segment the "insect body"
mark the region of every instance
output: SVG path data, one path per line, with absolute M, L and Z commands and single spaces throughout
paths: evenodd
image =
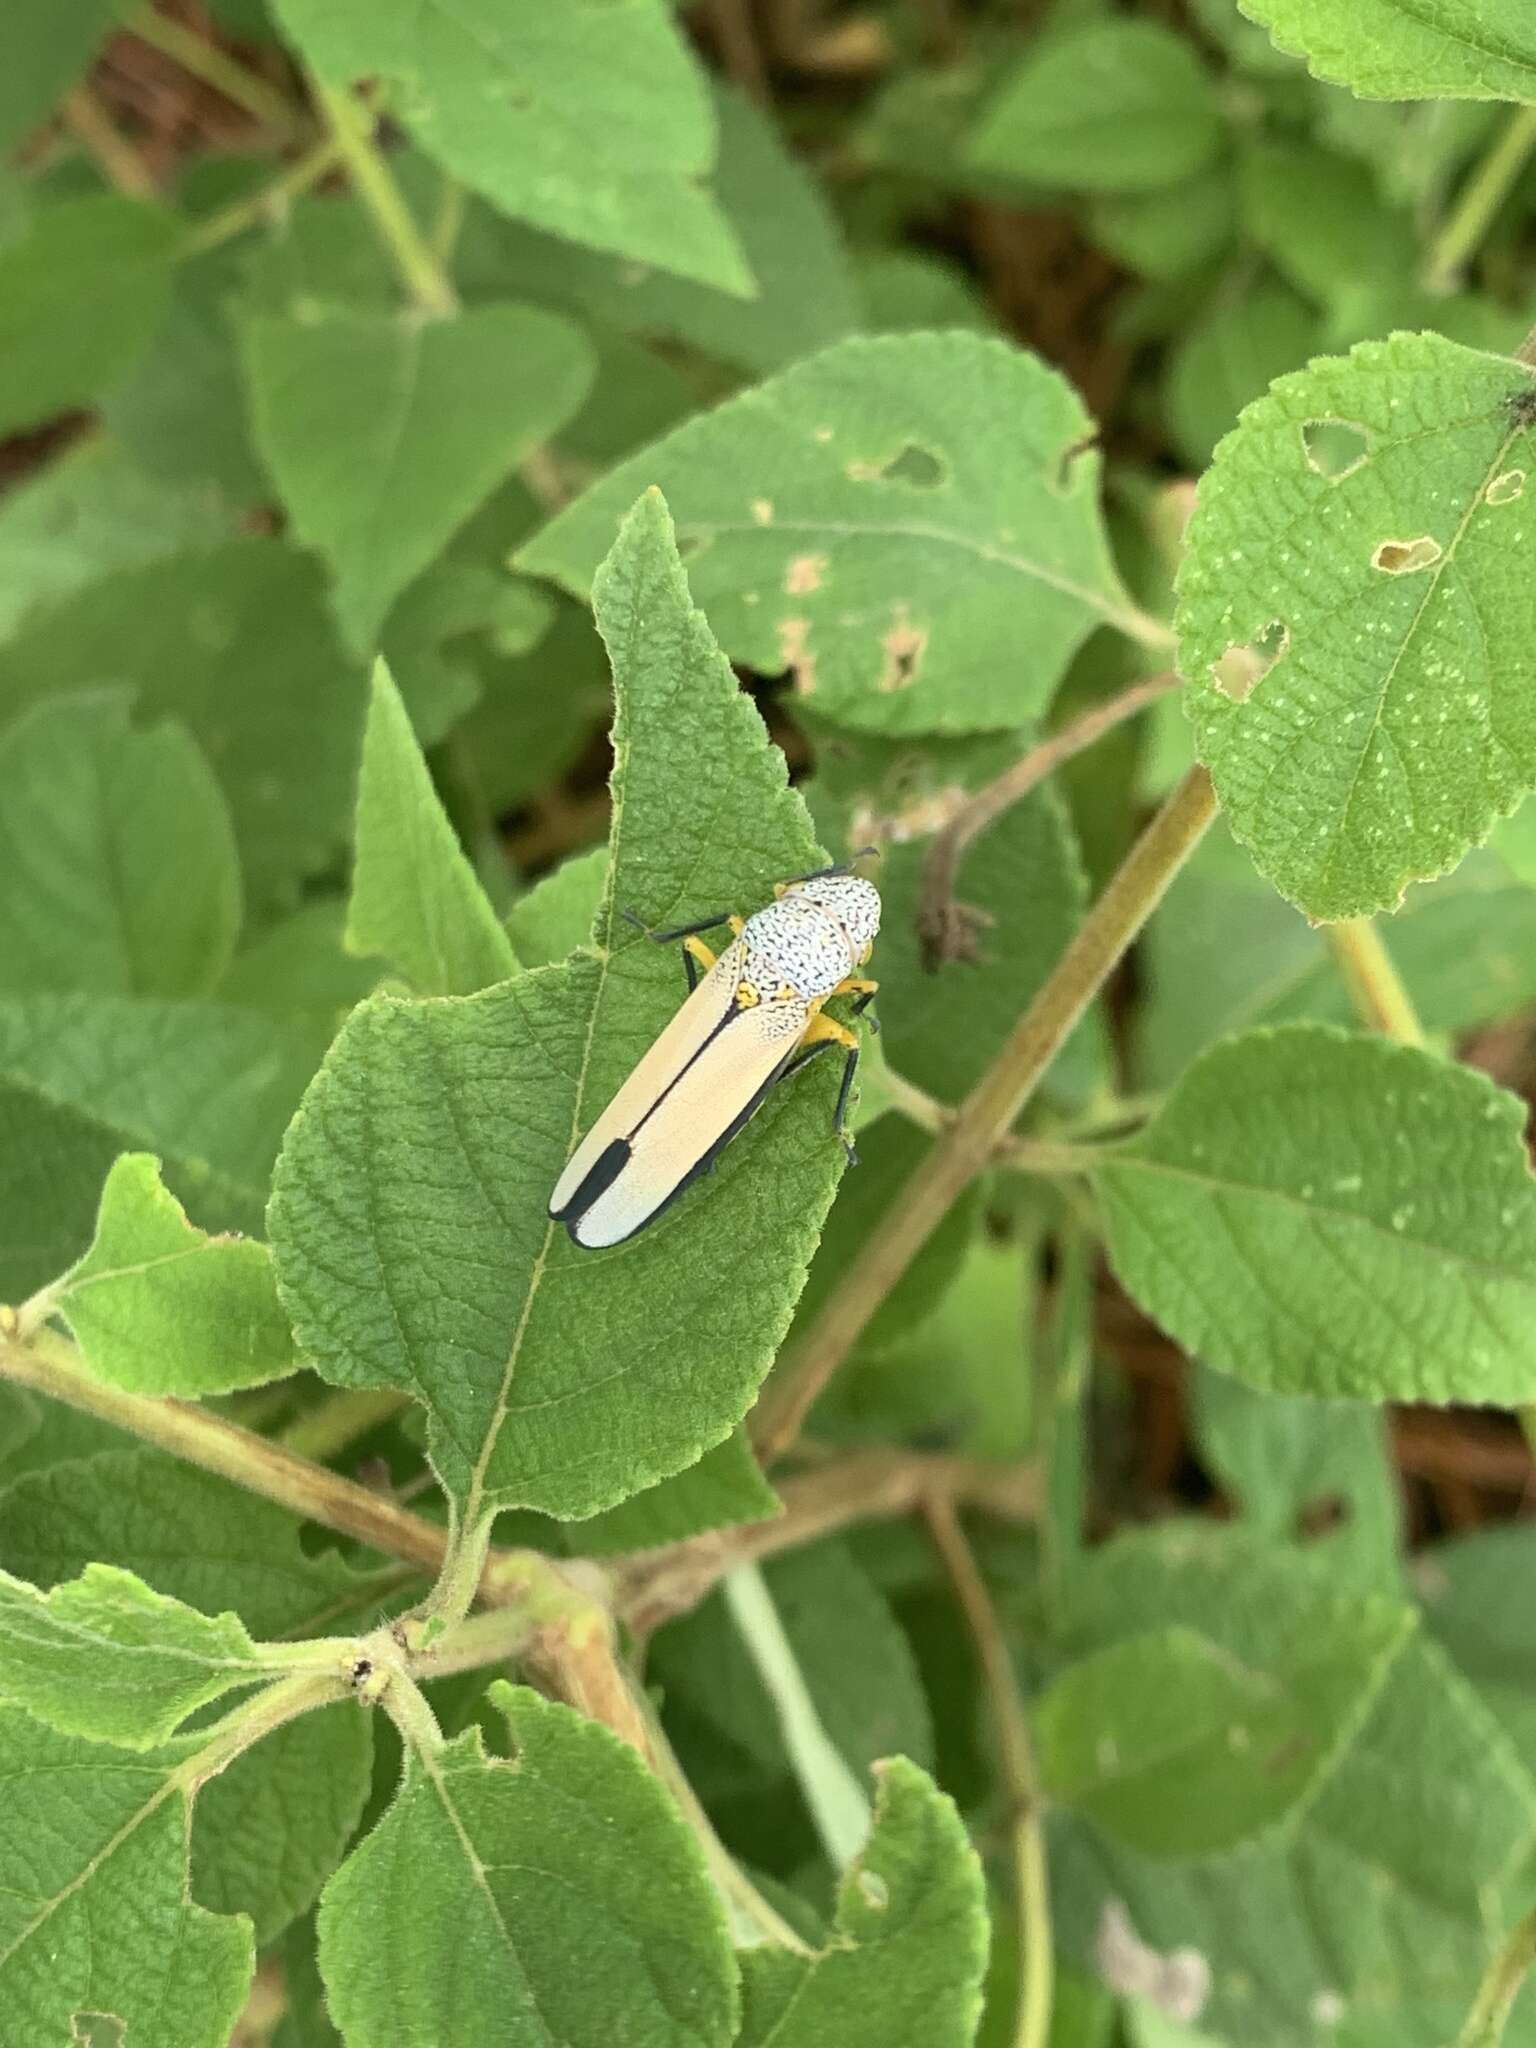
M 868 959 L 879 924 L 879 895 L 873 884 L 840 868 L 781 886 L 773 903 L 749 918 L 717 916 L 692 927 L 651 935 L 659 941 L 683 940 L 689 997 L 579 1144 L 553 1190 L 548 1211 L 581 1247 L 616 1245 L 641 1229 L 711 1165 L 777 1082 L 832 1044 L 845 1047 L 847 1058 L 835 1119 L 841 1136 L 843 1119 L 858 1059 L 858 1038 L 849 1028 L 822 1014 L 831 996 L 854 993 L 863 1009 L 877 985 L 855 972 Z M 717 958 L 698 933 L 728 923 L 733 940 Z

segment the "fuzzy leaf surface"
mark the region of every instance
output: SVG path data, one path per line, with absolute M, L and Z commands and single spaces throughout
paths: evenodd
M 519 565 L 584 595 L 621 517 L 642 487 L 658 483 L 672 506 L 694 593 L 730 658 L 771 675 L 789 668 L 815 711 L 842 724 L 883 733 L 963 732 L 1019 726 L 1044 707 L 1072 655 L 1097 625 L 1129 613 L 1103 534 L 1090 421 L 1069 385 L 1035 357 L 975 334 L 947 333 L 845 340 L 687 424 L 594 484 L 520 550 Z
M 649 496 L 631 517 L 594 594 L 618 691 L 610 871 L 593 948 L 468 999 L 412 1004 L 377 998 L 359 1007 L 340 1035 L 290 1131 L 277 1173 L 270 1222 L 281 1287 L 303 1349 L 336 1384 L 400 1387 L 429 1409 L 431 1455 L 451 1495 L 467 1507 L 524 1505 L 565 1517 L 587 1516 L 688 1466 L 739 1422 L 778 1346 L 842 1164 L 829 1124 L 838 1077 L 827 1059 L 773 1094 L 712 1175 L 636 1238 L 606 1254 L 579 1251 L 547 1216 L 549 1194 L 572 1147 L 674 1011 L 685 990 L 675 952 L 652 945 L 621 918 L 622 906 L 662 927 L 768 899 L 773 881 L 821 864 L 801 798 L 787 788 L 784 763 L 689 601 L 664 505 Z
M 1334 1397 L 1517 1404 L 1536 1394 L 1536 1193 L 1522 1141 L 1525 1106 L 1477 1073 L 1414 1049 L 1299 1025 L 1227 1040 L 1196 1061 L 1145 1131 L 1098 1169 L 1112 1261 L 1124 1285 L 1194 1356 L 1263 1390 Z
M 493 2039 L 507 2048 L 606 2048 L 619 2038 L 637 2048 L 728 2048 L 738 2001 L 724 1919 L 696 1843 L 671 1801 L 634 1752 L 604 1728 L 529 1691 L 497 1682 L 490 1695 L 509 1725 L 516 1752 L 512 1761 L 486 1756 L 476 1727 L 430 1756 L 411 1755 L 396 1803 L 327 1887 L 320 1911 L 320 1956 L 332 2013 L 351 2048 L 476 2048 Z
M 423 995 L 467 995 L 509 976 L 517 964 L 510 944 L 441 804 L 408 714 L 385 662 L 375 665 L 360 777 L 354 869 L 346 932 L 348 951 L 385 958 Z
M 297 536 L 324 556 L 334 576 L 334 606 L 346 642 L 359 657 L 371 652 L 390 607 L 408 583 L 434 561 L 457 528 L 536 445 L 547 439 L 576 411 L 592 379 L 592 357 L 581 331 L 554 314 L 522 305 L 484 305 L 442 321 L 338 309 L 320 318 L 257 318 L 245 330 L 246 363 L 257 445 L 291 514 Z
M 87 1255 L 67 1274 L 55 1298 L 93 1373 L 112 1384 L 145 1394 L 196 1397 L 281 1378 L 296 1368 L 291 1335 L 276 1294 L 270 1254 L 265 1245 L 250 1239 L 209 1235 L 190 1224 L 181 1205 L 162 1183 L 157 1161 L 147 1154 L 124 1154 L 115 1161 L 104 1188 L 95 1238 Z
M 1452 868 L 1536 782 L 1536 598 L 1527 476 L 1536 465 L 1536 371 L 1430 334 L 1400 334 L 1280 378 L 1243 415 L 1203 479 L 1179 581 L 1180 662 L 1198 745 L 1233 830 L 1271 881 L 1315 920 L 1346 918 L 1394 906 L 1408 883 Z
M 555 234 L 750 297 L 753 285 L 735 238 L 704 183 L 715 156 L 715 133 L 706 84 L 664 0 L 571 0 L 557 8 L 508 8 L 489 0 L 276 0 L 277 19 L 311 64 L 336 87 L 375 74 L 393 82 L 399 116 L 431 157 L 506 213 Z

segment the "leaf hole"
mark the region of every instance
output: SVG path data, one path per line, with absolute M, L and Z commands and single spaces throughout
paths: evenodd
M 1536 419 L 1536 380 L 1531 380 L 1511 394 L 1507 402 L 1508 411 L 1513 425 L 1517 428 L 1529 427 Z
M 1412 574 L 1430 567 L 1441 559 L 1443 552 L 1441 545 L 1432 536 L 1424 535 L 1411 540 L 1386 540 L 1379 543 L 1372 555 L 1372 565 L 1382 572 L 1393 575 Z
M 855 460 L 846 465 L 846 473 L 852 482 L 879 481 L 903 484 L 918 490 L 935 490 L 947 481 L 948 467 L 939 455 L 915 443 L 906 443 L 894 457 L 882 464 Z
M 1209 672 L 1217 689 L 1235 701 L 1244 701 L 1287 651 L 1290 639 L 1289 628 L 1280 620 L 1271 620 L 1249 643 L 1231 643 L 1209 667 Z
M 928 630 L 913 625 L 907 616 L 905 606 L 898 606 L 895 622 L 881 640 L 884 657 L 881 673 L 877 679 L 877 689 L 888 693 L 907 688 L 916 680 L 928 642 Z
M 1337 1494 L 1328 1494 L 1305 1504 L 1296 1517 L 1295 1532 L 1297 1539 L 1304 1542 L 1318 1538 L 1344 1526 L 1349 1518 L 1349 1508 L 1344 1498 Z
M 72 2041 L 76 2048 L 123 2048 L 127 2038 L 126 2023 L 118 2016 L 100 2012 L 79 2011 L 72 2018 Z
M 1370 454 L 1371 437 L 1365 428 L 1356 423 L 1333 417 L 1303 421 L 1300 426 L 1304 455 L 1308 466 L 1317 474 L 1332 482 L 1342 481 L 1366 463 Z
M 1528 473 L 1522 468 L 1515 468 L 1502 473 L 1489 484 L 1485 495 L 1488 506 L 1500 506 L 1517 500 L 1522 494 Z

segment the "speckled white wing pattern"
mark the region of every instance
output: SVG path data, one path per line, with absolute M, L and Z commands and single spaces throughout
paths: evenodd
M 734 1007 L 735 995 L 748 954 L 744 943 L 738 938 L 718 956 L 715 964 L 693 990 L 616 1093 L 572 1155 L 550 1198 L 549 1214 L 562 1216 L 606 1150 L 617 1139 L 626 1138 Z
M 714 1032 L 653 1109 L 628 1136 L 628 1152 L 612 1182 L 568 1223 L 572 1237 L 582 1247 L 599 1248 L 618 1243 L 642 1229 L 749 1115 L 799 1043 L 808 1018 L 803 1004 L 762 1004 L 736 1012 Z

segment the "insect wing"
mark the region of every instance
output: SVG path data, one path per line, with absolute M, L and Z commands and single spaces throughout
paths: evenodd
M 643 1116 L 614 1155 L 615 1170 L 607 1177 L 594 1173 L 572 1209 L 569 1226 L 576 1243 L 591 1249 L 619 1243 L 641 1229 L 702 1170 L 755 1109 L 798 1044 L 807 1020 L 806 1006 L 797 1004 L 760 1005 L 733 1013 L 719 1025 L 649 1113 Z

